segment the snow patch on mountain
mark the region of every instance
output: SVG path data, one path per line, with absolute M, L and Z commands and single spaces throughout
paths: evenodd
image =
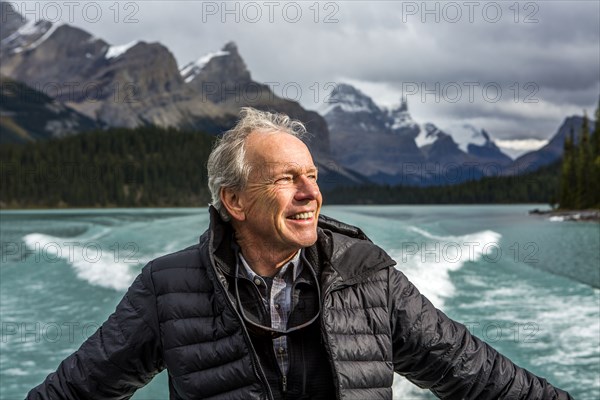
M 390 127 L 393 130 L 399 129 L 408 128 L 418 127 L 418 125 L 412 118 L 409 113 L 406 113 L 402 115 L 393 115 Z
M 479 146 L 484 146 L 490 142 L 490 137 L 484 130 L 478 129 L 472 125 L 464 123 L 455 123 L 443 127 L 442 131 L 452 136 L 454 142 L 458 144 L 459 148 L 463 151 L 468 153 L 468 145 L 471 144 Z
M 358 103 L 338 102 L 333 101 L 329 103 L 321 113 L 325 114 L 337 107 L 343 111 L 352 113 L 363 112 L 369 112 L 369 108 L 366 105 Z
M 432 123 L 425 123 L 423 124 L 419 124 L 420 129 L 420 133 L 418 135 L 415 139 L 416 143 L 419 148 L 429 145 L 433 144 L 438 138 L 446 134 L 440 130 L 437 126 Z
M 421 131 L 419 124 L 414 121 L 408 110 L 408 105 L 406 99 L 402 98 L 400 104 L 390 108 L 385 108 L 384 110 L 388 117 L 387 127 L 394 133 L 399 134 L 408 134 L 415 138 Z
M 187 84 L 194 79 L 197 75 L 204 67 L 210 60 L 216 57 L 225 56 L 231 54 L 227 51 L 220 50 L 216 52 L 209 53 L 201 57 L 197 60 L 189 63 L 180 69 L 180 74 Z
M 7 40 L 9 40 L 12 36 L 19 35 L 29 36 L 34 34 L 39 33 L 44 29 L 43 26 L 42 21 L 31 20 L 27 20 L 25 24 L 21 26 L 18 30 L 8 37 Z
M 41 44 L 51 36 L 60 26 L 64 25 L 65 24 L 61 22 L 53 24 L 52 24 L 48 30 L 38 39 L 27 47 L 27 51 L 28 50 L 35 48 Z
M 343 84 L 338 84 L 333 90 L 327 102 L 318 110 L 321 115 L 325 115 L 337 108 L 342 111 L 350 113 L 367 112 L 377 112 L 381 113 L 381 111 L 371 99 L 359 90 L 349 85 Z
M 131 48 L 140 42 L 136 40 L 126 44 L 113 46 L 110 46 L 107 51 L 105 55 L 106 60 L 107 59 L 116 58 L 120 56 L 126 52 Z
M 65 24 L 61 22 L 54 24 L 48 21 L 42 20 L 28 20 L 14 32 L 2 40 L 2 47 L 13 53 L 19 53 L 23 51 L 33 49 L 38 46 L 54 33 L 56 29 Z

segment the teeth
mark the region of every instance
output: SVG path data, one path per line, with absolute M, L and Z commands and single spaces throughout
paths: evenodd
M 310 211 L 312 212 L 307 212 L 299 213 L 295 215 L 292 216 L 291 219 L 299 220 L 302 219 L 309 219 L 313 217 L 314 216 L 314 212 Z

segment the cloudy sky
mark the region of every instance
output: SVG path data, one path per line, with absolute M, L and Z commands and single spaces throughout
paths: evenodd
M 534 147 L 552 135 L 566 116 L 594 112 L 600 92 L 600 1 L 336 1 L 260 1 L 252 2 L 193 1 L 110 1 L 90 2 L 12 2 L 14 7 L 28 18 L 60 19 L 82 28 L 114 45 L 140 40 L 165 44 L 173 53 L 180 66 L 221 48 L 228 41 L 235 41 L 255 81 L 268 83 L 277 95 L 300 101 L 306 108 L 317 109 L 323 105 L 334 83 L 344 82 L 353 84 L 383 106 L 395 105 L 403 94 L 407 97 L 413 118 L 419 122 L 433 122 L 439 126 L 464 122 L 483 128 L 504 145 Z

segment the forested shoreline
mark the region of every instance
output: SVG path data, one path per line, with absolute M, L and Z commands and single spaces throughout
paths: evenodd
M 0 194 L 0 207 L 5 208 L 56 208 L 79 207 L 160 207 L 199 206 L 207 204 L 210 198 L 207 186 L 206 163 L 215 137 L 206 134 L 153 127 L 141 127 L 136 129 L 114 128 L 109 130 L 85 133 L 65 138 L 27 144 L 7 144 L 0 146 L 1 171 L 0 176 L 2 187 Z
M 0 145 L 2 191 L 0 193 L 0 206 L 4 209 L 31 208 L 108 207 L 192 207 L 205 206 L 210 200 L 205 166 L 215 137 L 205 133 L 158 128 L 150 126 L 133 129 L 118 128 L 81 134 L 61 139 L 27 144 Z M 372 185 L 336 188 L 324 191 L 325 204 L 466 204 L 557 203 L 559 194 L 560 162 L 528 174 L 506 177 L 488 177 L 455 185 L 428 187 Z

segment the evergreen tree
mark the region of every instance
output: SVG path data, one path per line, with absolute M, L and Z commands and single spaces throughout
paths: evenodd
M 594 130 L 591 137 L 592 147 L 592 179 L 593 185 L 592 192 L 592 207 L 600 208 L 600 189 L 596 186 L 600 184 L 600 97 L 599 102 L 595 112 L 595 121 Z
M 592 148 L 594 156 L 600 156 L 600 99 L 599 97 L 598 107 L 597 107 L 594 115 L 595 119 L 594 129 L 591 140 L 592 144 Z
M 577 199 L 576 206 L 578 209 L 582 209 L 590 207 L 593 201 L 591 197 L 592 190 L 591 186 L 592 158 L 589 131 L 589 120 L 585 112 L 583 119 L 576 157 L 577 179 Z
M 562 163 L 560 187 L 560 198 L 559 200 L 560 208 L 565 209 L 573 208 L 575 205 L 575 190 L 573 190 L 575 182 L 573 178 L 574 172 L 574 153 L 573 149 L 574 145 L 574 132 L 571 126 L 570 135 L 564 140 L 564 147 Z

